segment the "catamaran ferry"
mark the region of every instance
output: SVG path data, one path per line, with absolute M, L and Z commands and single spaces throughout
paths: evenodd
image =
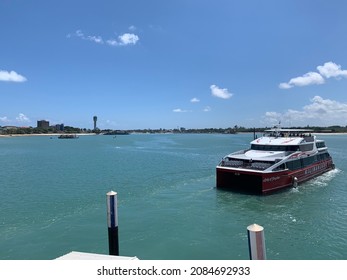
M 252 141 L 249 149 L 235 152 L 228 155 L 223 158 L 216 168 L 216 187 L 235 190 L 242 192 L 263 194 L 290 187 L 295 187 L 299 184 L 334 169 L 333 161 L 323 140 L 316 139 L 311 130 L 295 129 L 284 129 L 276 127 L 265 131 L 263 136 Z

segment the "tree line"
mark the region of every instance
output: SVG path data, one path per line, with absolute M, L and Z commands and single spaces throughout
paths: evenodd
M 142 129 L 122 130 L 120 131 L 128 134 L 131 133 L 202 133 L 211 133 L 228 134 L 245 133 L 262 132 L 265 130 L 270 129 L 270 127 L 254 128 L 248 128 L 241 126 L 234 125 L 234 127 L 222 128 L 207 128 L 189 129 L 185 128 L 165 129 L 162 128 L 158 129 Z M 71 134 L 85 133 L 108 134 L 112 134 L 112 131 L 116 131 L 111 129 L 99 130 L 100 129 L 94 130 L 83 128 L 78 128 L 70 126 L 65 126 L 63 132 L 54 127 L 42 128 L 24 127 L 26 128 L 18 127 L 0 127 L 0 134 L 6 135 L 27 134 L 60 134 L 64 133 Z M 335 126 L 321 127 L 317 126 L 295 127 L 290 127 L 293 129 L 309 129 L 317 133 L 347 133 L 347 126 L 341 126 L 333 125 Z M 115 130 L 119 132 L 120 130 Z

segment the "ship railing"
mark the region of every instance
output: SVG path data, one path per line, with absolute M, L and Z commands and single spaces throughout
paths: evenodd
M 228 167 L 241 168 L 259 170 L 264 170 L 268 168 L 273 164 L 270 163 L 261 162 L 251 161 L 253 162 L 247 161 L 238 160 L 228 159 L 223 159 L 221 163 L 221 166 Z
M 261 162 L 252 162 L 251 165 L 251 169 L 262 170 L 264 170 L 270 167 L 273 164 Z
M 243 166 L 243 161 L 239 160 L 233 160 L 227 159 L 223 159 L 221 165 L 221 166 L 232 167 L 239 167 Z
M 235 155 L 244 154 L 248 151 L 252 149 L 245 149 L 247 150 L 242 150 L 235 152 L 232 153 L 232 155 Z

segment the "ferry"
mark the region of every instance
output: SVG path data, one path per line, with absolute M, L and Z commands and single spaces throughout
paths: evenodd
M 245 193 L 264 194 L 291 187 L 296 187 L 301 183 L 316 177 L 335 168 L 334 164 L 324 140 L 319 140 L 312 134 L 312 130 L 302 129 L 283 129 L 279 127 L 275 127 L 272 129 L 266 130 L 262 136 L 251 141 L 249 149 L 239 151 L 226 155 L 216 167 L 216 188 L 229 189 Z
M 75 134 L 62 134 L 57 138 L 62 139 L 78 139 L 79 137 Z

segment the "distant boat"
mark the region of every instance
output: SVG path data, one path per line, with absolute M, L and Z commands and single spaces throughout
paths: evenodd
M 111 131 L 105 132 L 104 135 L 128 135 L 130 134 L 126 131 L 120 130 L 113 130 Z
M 216 168 L 216 184 L 217 188 L 224 188 L 237 190 L 244 192 L 258 193 L 262 194 L 288 187 L 297 186 L 298 184 L 318 176 L 330 170 L 334 169 L 333 161 L 323 140 L 316 139 L 316 136 L 312 135 L 310 130 L 290 129 L 283 129 L 276 127 L 273 129 L 267 130 L 263 136 L 252 141 L 249 149 L 232 153 L 224 157 Z
M 80 138 L 75 134 L 62 134 L 57 138 L 62 139 L 75 139 Z

